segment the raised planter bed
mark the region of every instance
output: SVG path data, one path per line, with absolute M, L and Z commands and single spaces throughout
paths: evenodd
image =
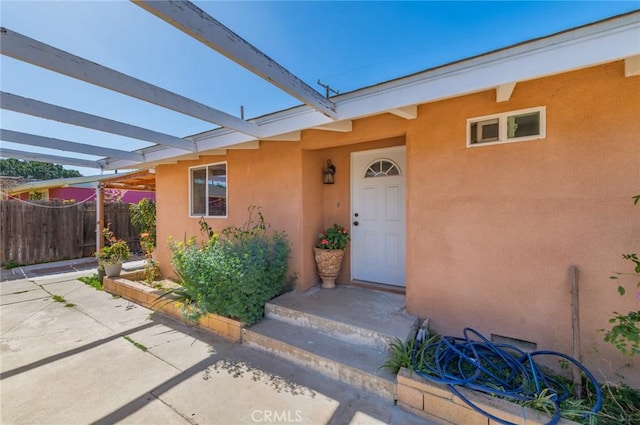
M 144 279 L 144 271 L 134 271 L 136 272 L 124 273 L 117 277 L 104 277 L 103 282 L 104 290 L 114 295 L 119 296 L 135 303 L 154 310 L 158 313 L 178 319 L 183 320 L 179 302 L 172 302 L 162 301 L 158 303 L 158 298 L 163 294 L 163 290 L 154 288 L 137 281 L 138 280 Z M 213 314 L 208 314 L 198 321 L 198 326 L 219 336 L 232 342 L 242 342 L 242 330 L 246 325 L 242 322 Z
M 426 380 L 409 369 L 402 368 L 397 375 L 396 397 L 398 405 L 412 412 L 418 414 L 438 423 L 445 424 L 488 425 L 497 425 L 499 423 L 475 411 L 446 386 Z M 459 388 L 461 393 L 480 408 L 501 419 L 515 424 L 530 425 L 545 425 L 551 418 L 542 412 L 481 393 L 463 388 Z M 580 425 L 573 421 L 562 419 L 557 423 L 563 425 Z

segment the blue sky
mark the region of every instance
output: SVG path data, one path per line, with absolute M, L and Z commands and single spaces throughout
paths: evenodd
M 324 92 L 316 83 L 318 79 L 343 93 L 446 63 L 627 12 L 640 8 L 640 1 L 496 2 L 242 2 L 193 1 L 201 8 L 317 90 Z M 125 1 L 2 1 L 0 5 L 0 23 L 9 29 L 238 116 L 243 105 L 246 119 L 294 106 L 300 102 L 133 4 Z M 2 56 L 0 86 L 4 91 L 183 137 L 211 129 L 213 125 Z M 130 150 L 145 147 L 148 143 L 1 110 L 0 120 L 2 128 L 79 142 Z M 58 151 L 2 142 L 2 147 L 65 156 Z M 97 174 L 98 170 L 80 169 L 84 175 Z M 72 154 L 77 158 L 98 159 L 88 155 Z

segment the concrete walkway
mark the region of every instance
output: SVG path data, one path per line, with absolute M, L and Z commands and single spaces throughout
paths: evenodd
M 241 345 L 229 343 L 203 331 L 160 316 L 150 316 L 149 310 L 83 284 L 76 278 L 94 271 L 81 271 L 69 273 L 1 282 L 0 333 L 1 358 L 0 375 L 0 423 L 5 424 L 103 424 L 120 423 L 143 424 L 254 424 L 262 423 L 300 424 L 424 424 L 428 422 L 407 413 L 389 402 L 367 394 L 342 383 Z
M 93 257 L 86 257 L 84 258 L 25 266 L 20 266 L 10 269 L 0 268 L 0 282 L 12 280 L 27 279 L 51 275 L 81 271 L 92 271 L 95 273 L 97 266 L 97 260 Z M 144 267 L 144 256 L 137 254 L 133 254 L 130 261 L 123 264 L 123 270 L 139 269 Z

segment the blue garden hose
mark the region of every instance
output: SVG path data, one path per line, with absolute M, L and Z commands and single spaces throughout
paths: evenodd
M 430 381 L 448 385 L 451 390 L 474 410 L 503 425 L 516 425 L 511 422 L 499 418 L 480 408 L 466 397 L 458 390 L 460 386 L 514 401 L 536 400 L 543 392 L 548 392 L 554 407 L 554 413 L 547 425 L 557 424 L 561 416 L 560 404 L 570 396 L 570 392 L 566 385 L 542 372 L 533 359 L 537 356 L 554 356 L 567 360 L 579 368 L 591 383 L 596 392 L 596 402 L 588 416 L 598 412 L 602 406 L 602 392 L 594 376 L 577 360 L 562 353 L 551 351 L 536 351 L 527 353 L 514 346 L 493 343 L 472 328 L 464 328 L 464 338 L 444 336 L 431 343 L 422 344 L 426 336 L 424 330 L 420 330 L 415 340 L 411 358 L 413 370 L 419 375 Z

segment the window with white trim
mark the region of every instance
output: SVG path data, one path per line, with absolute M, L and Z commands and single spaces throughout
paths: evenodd
M 190 216 L 223 217 L 227 217 L 227 163 L 225 162 L 190 168 Z
M 467 147 L 491 145 L 496 144 L 541 139 L 546 136 L 546 108 L 543 106 L 487 116 L 472 118 L 467 120 Z

